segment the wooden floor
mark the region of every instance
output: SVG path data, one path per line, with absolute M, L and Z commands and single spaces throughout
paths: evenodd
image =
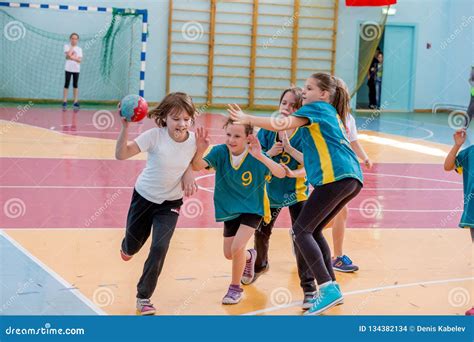
M 115 139 L 120 129 L 118 120 L 106 130 L 97 130 L 91 125 L 94 112 L 82 111 L 76 114 L 44 109 L 17 117 L 14 109 L 0 108 L 1 203 L 7 215 L 0 218 L 1 234 L 9 236 L 0 243 L 22 251 L 27 259 L 38 264 L 61 282 L 49 297 L 36 296 L 47 281 L 35 280 L 29 264 L 12 262 L 9 255 L 1 254 L 0 272 L 6 303 L 35 303 L 35 308 L 20 308 L 14 314 L 42 314 L 49 304 L 52 313 L 65 314 L 61 307 L 68 307 L 68 303 L 59 301 L 59 293 L 68 291 L 76 293 L 69 300 L 80 299 L 96 312 L 115 315 L 131 315 L 135 313 L 136 285 L 148 253 L 149 241 L 130 262 L 123 262 L 119 255 L 119 246 L 124 234 L 124 225 L 134 181 L 143 167 L 144 155 L 139 155 L 127 162 L 114 161 Z M 437 134 L 450 134 L 441 125 L 409 122 L 400 134 L 373 130 L 360 132 L 359 140 L 376 164 L 373 170 L 365 173 L 366 185 L 361 193 L 350 205 L 349 226 L 357 228 L 347 229 L 344 250 L 361 269 L 355 274 L 335 273 L 345 296 L 345 303 L 328 311 L 327 315 L 414 315 L 461 314 L 472 305 L 474 289 L 473 245 L 467 230 L 455 228 L 462 210 L 462 179 L 457 175 L 442 171 L 442 164 L 450 146 L 431 138 Z M 281 215 L 271 238 L 270 271 L 245 289 L 243 302 L 234 306 L 222 306 L 221 302 L 230 281 L 231 263 L 222 256 L 222 225 L 214 223 L 212 200 L 213 177 L 202 176 L 198 183 L 203 189 L 198 197 L 201 212 L 199 217 L 181 215 L 157 289 L 152 299 L 161 315 L 224 315 L 251 314 L 300 315 L 302 295 L 288 232 L 289 218 L 286 212 Z M 198 117 L 198 125 L 205 125 L 211 132 L 212 143 L 222 143 L 221 117 L 210 114 Z M 131 125 L 131 139 L 154 124 L 150 122 Z M 25 296 L 18 298 L 18 290 L 23 290 L 26 280 L 36 283 L 34 291 L 25 291 Z M 364 214 L 364 203 L 370 207 L 375 202 L 376 210 Z M 89 312 L 73 308 L 66 314 L 82 314 Z M 7 203 L 15 203 L 17 211 L 7 212 Z M 391 123 L 380 118 L 380 127 L 390 127 Z M 110 206 L 90 220 L 111 199 Z M 331 244 L 331 229 L 325 232 Z M 13 267 L 26 267 L 21 272 Z
M 473 250 L 468 230 L 434 230 L 418 229 L 400 231 L 388 229 L 352 229 L 347 232 L 346 247 L 354 261 L 361 266 L 360 272 L 352 274 L 336 274 L 345 296 L 345 303 L 327 312 L 332 315 L 366 315 L 399 314 L 416 315 L 461 314 L 466 306 L 456 307 L 456 297 L 473 293 Z M 227 306 L 219 304 L 230 282 L 230 262 L 224 259 L 221 248 L 222 242 L 222 231 L 215 229 L 178 229 L 174 236 L 158 287 L 152 299 L 159 309 L 159 314 L 168 315 L 272 314 L 293 315 L 301 314 L 299 303 L 302 297 L 287 229 L 276 229 L 271 239 L 270 260 L 270 271 L 253 284 L 245 287 L 245 298 L 239 305 Z M 117 315 L 133 315 L 136 285 L 149 249 L 149 243 L 129 262 L 123 262 L 119 256 L 119 247 L 124 231 L 119 229 L 91 229 L 77 230 L 45 229 L 37 230 L 8 230 L 9 235 L 64 278 L 107 313 Z M 330 228 L 325 232 L 330 241 Z

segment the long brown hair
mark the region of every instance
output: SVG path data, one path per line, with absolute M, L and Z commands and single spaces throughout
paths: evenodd
M 280 98 L 279 104 L 281 104 L 286 93 L 291 92 L 295 97 L 296 102 L 295 103 L 293 107 L 296 110 L 302 107 L 303 96 L 302 95 L 302 89 L 298 87 L 296 87 L 292 85 L 291 87 L 284 90 L 281 95 Z
M 160 127 L 166 127 L 166 117 L 169 115 L 173 115 L 180 112 L 184 110 L 191 118 L 194 124 L 196 113 L 196 109 L 194 105 L 190 96 L 185 93 L 179 92 L 175 92 L 167 95 L 165 97 L 158 106 L 152 109 L 148 113 L 148 118 L 155 120 L 156 124 Z
M 317 85 L 321 90 L 328 91 L 330 95 L 330 102 L 335 108 L 341 119 L 341 120 L 346 128 L 347 115 L 350 113 L 350 95 L 347 90 L 347 88 L 342 80 L 335 77 L 327 73 L 316 73 L 309 76 L 317 80 Z

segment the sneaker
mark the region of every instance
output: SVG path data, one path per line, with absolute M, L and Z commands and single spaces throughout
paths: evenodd
M 62 110 L 65 111 L 67 110 L 67 102 L 63 102 L 62 105 Z
M 141 299 L 137 298 L 136 310 L 136 314 L 139 315 L 145 316 L 146 315 L 154 315 L 156 312 L 156 310 L 150 300 L 151 299 Z
M 336 305 L 344 299 L 337 287 L 334 283 L 331 283 L 320 289 L 319 294 L 316 299 L 312 306 L 309 310 L 305 312 L 305 315 L 318 315 L 322 313 L 328 309 Z
M 466 311 L 465 315 L 468 316 L 474 316 L 474 308 L 473 306 L 470 310 Z
M 247 285 L 251 284 L 254 280 L 255 274 L 254 270 L 256 259 L 257 253 L 255 249 L 249 249 L 250 254 L 250 258 L 246 262 L 245 268 L 241 279 L 241 283 L 245 285 Z
M 315 301 L 315 299 L 317 296 L 317 291 L 313 291 L 315 292 L 304 292 L 304 297 L 302 305 L 302 310 L 306 310 L 310 309 Z
M 78 111 L 80 108 L 80 106 L 78 102 L 75 102 L 73 105 L 73 109 L 74 111 Z
M 340 272 L 348 273 L 355 272 L 359 270 L 359 267 L 353 264 L 351 259 L 348 256 L 344 255 L 333 259 L 333 269 Z
M 269 271 L 269 263 L 267 263 L 264 268 L 260 271 L 259 272 L 255 272 L 254 277 L 252 283 L 256 281 L 260 276 Z
M 224 297 L 222 301 L 222 304 L 226 304 L 227 305 L 232 304 L 236 304 L 240 302 L 242 298 L 243 289 L 239 287 L 241 286 L 235 285 L 230 285 L 227 293 Z
M 122 260 L 126 261 L 130 261 L 128 260 L 132 259 L 133 256 L 128 255 L 124 252 L 121 249 L 120 252 Z
M 342 294 L 342 292 L 340 288 L 340 286 L 337 282 L 333 282 L 336 287 L 341 294 Z M 341 301 L 336 304 L 336 305 L 340 305 L 344 303 L 344 302 L 343 298 Z
M 342 294 L 342 292 L 340 288 L 340 286 L 337 282 L 333 282 L 333 283 L 339 292 Z M 309 299 L 309 301 L 312 305 L 313 304 L 316 302 L 317 297 L 316 295 L 311 299 Z M 338 305 L 344 304 L 344 298 L 342 298 L 342 300 L 335 305 Z

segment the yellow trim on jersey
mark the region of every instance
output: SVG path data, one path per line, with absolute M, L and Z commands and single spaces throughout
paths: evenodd
M 455 170 L 458 174 L 462 174 L 463 172 L 463 167 L 461 166 L 459 166 L 455 168 Z
M 268 224 L 271 220 L 270 202 L 267 191 L 267 184 L 265 184 L 264 187 L 264 196 L 263 201 L 264 213 L 263 218 L 264 222 Z
M 297 202 L 307 200 L 308 197 L 306 193 L 307 189 L 306 181 L 306 177 L 297 177 L 296 180 L 295 190 Z M 301 165 L 298 165 L 297 169 L 301 169 L 305 166 Z
M 335 181 L 334 171 L 331 158 L 328 147 L 324 138 L 321 132 L 319 123 L 314 123 L 309 126 L 309 130 L 319 156 L 322 174 L 322 184 L 330 183 Z
M 248 148 L 246 151 L 244 156 L 238 166 L 234 166 L 233 163 L 232 158 L 232 154 L 228 147 L 227 147 L 229 155 L 231 167 L 235 170 L 239 170 L 241 166 L 244 162 L 249 153 Z

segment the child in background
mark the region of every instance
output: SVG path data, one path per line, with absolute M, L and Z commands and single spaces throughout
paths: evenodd
M 253 134 L 253 126 L 235 124 L 232 120 L 228 120 L 224 126 L 226 137 L 225 144 L 213 146 L 208 153 L 204 155 L 210 144 L 207 131 L 199 128 L 196 133 L 197 147 L 196 156 L 193 160 L 193 169 L 197 171 L 206 168 L 212 168 L 216 171 L 215 178 L 214 201 L 216 222 L 224 222 L 224 255 L 228 260 L 232 260 L 232 276 L 231 283 L 226 294 L 222 300 L 222 304 L 236 304 L 240 302 L 243 290 L 240 286 L 241 280 L 245 283 L 249 283 L 254 276 L 254 268 L 257 255 L 255 249 L 246 250 L 246 245 L 263 219 L 268 222 L 270 218 L 270 205 L 267 194 L 267 179 L 273 175 L 279 178 L 285 177 L 285 169 L 263 154 L 258 139 Z
M 268 185 L 271 213 L 271 221 L 267 223 L 262 221 L 260 225 L 255 232 L 255 248 L 257 252 L 257 257 L 255 265 L 255 277 L 250 281 L 252 282 L 269 269 L 268 254 L 270 237 L 276 220 L 284 207 L 288 207 L 290 213 L 292 224 L 294 224 L 308 197 L 309 185 L 305 175 L 302 152 L 303 136 L 299 128 L 276 132 L 264 129 L 260 129 L 257 136 L 262 146 L 262 150 L 277 163 L 281 163 L 287 171 L 287 177 L 281 179 L 277 178 L 272 179 Z M 317 290 L 314 279 L 298 249 L 294 249 L 297 260 L 300 280 L 300 284 L 304 292 L 303 309 L 308 309 L 311 305 L 310 300 L 314 298 Z M 279 112 L 284 118 L 291 115 L 302 106 L 302 88 L 292 87 L 285 90 L 280 97 Z
M 183 195 L 192 195 L 196 189 L 190 164 L 195 154 L 196 148 L 196 142 L 194 133 L 188 131 L 195 117 L 195 107 L 190 97 L 183 93 L 170 93 L 162 100 L 159 106 L 153 109 L 148 113 L 148 117 L 155 120 L 157 127 L 144 132 L 133 141 L 128 141 L 128 122 L 122 118 L 122 128 L 116 146 L 116 159 L 121 160 L 127 159 L 141 152 L 148 152 L 148 158 L 145 166 L 136 182 L 127 219 L 127 223 L 125 235 L 121 245 L 121 256 L 124 261 L 130 260 L 142 247 L 152 232 L 152 240 L 149 254 L 144 266 L 143 273 L 137 285 L 137 296 L 136 307 L 138 315 L 153 315 L 156 311 L 150 299 L 156 287 L 177 222 L 182 202 Z M 185 188 L 187 193 L 182 193 Z
M 332 230 L 334 252 L 333 265 L 334 270 L 345 273 L 356 272 L 359 268 L 358 266 L 354 265 L 351 259 L 343 253 L 343 244 L 348 212 L 348 206 L 346 205 L 334 218 Z M 341 117 L 345 127 L 348 139 L 352 148 L 358 157 L 358 158 L 362 160 L 365 166 L 369 171 L 372 167 L 372 163 L 364 149 L 358 141 L 356 123 L 354 118 L 350 112 L 350 98 L 348 102 L 342 105 L 346 107 L 345 109 L 336 108 L 339 113 L 346 112 L 346 117 Z M 345 89 L 348 94 L 350 93 L 346 84 L 342 79 L 336 77 L 337 85 Z
M 80 64 L 82 61 L 83 54 L 82 53 L 82 49 L 78 46 L 79 36 L 77 33 L 72 33 L 70 36 L 70 43 L 64 45 L 64 52 L 66 60 L 65 65 L 65 81 L 63 95 L 63 110 L 67 110 L 68 89 L 70 85 L 71 76 L 73 80 L 73 95 L 74 97 L 73 108 L 75 111 L 79 110 L 78 93 L 78 85 L 80 69 Z

